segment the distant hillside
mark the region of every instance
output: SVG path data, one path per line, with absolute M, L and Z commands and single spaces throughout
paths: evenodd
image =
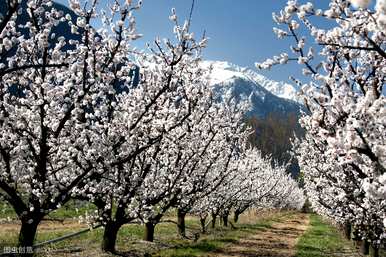
M 288 169 L 294 177 L 297 177 L 299 172 L 299 168 L 296 160 L 292 160 L 289 152 L 291 149 L 291 139 L 295 133 L 299 137 L 303 137 L 304 133 L 298 122 L 298 118 L 294 114 L 290 114 L 286 117 L 282 117 L 272 113 L 263 118 L 251 117 L 247 118 L 246 122 L 252 127 L 254 133 L 250 135 L 250 143 L 262 151 L 263 155 L 267 155 L 272 156 L 274 160 L 281 164 L 286 164 L 291 160 L 291 164 Z

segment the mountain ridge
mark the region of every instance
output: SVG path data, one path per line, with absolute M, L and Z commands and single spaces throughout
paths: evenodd
M 210 85 L 213 87 L 214 91 L 220 95 L 224 95 L 230 92 L 237 100 L 248 98 L 251 100 L 252 108 L 247 114 L 247 116 L 253 116 L 263 118 L 273 113 L 283 117 L 287 117 L 291 114 L 295 114 L 299 116 L 303 107 L 300 103 L 292 99 L 296 96 L 297 92 L 296 88 L 291 85 L 287 84 L 287 88 L 283 91 L 288 93 L 285 98 L 279 96 L 283 90 L 280 91 L 280 82 L 276 82 L 265 77 L 247 68 L 243 68 L 228 62 L 220 61 L 211 61 L 205 60 L 201 65 L 206 68 L 211 68 L 210 79 Z M 268 87 L 267 85 L 275 85 L 277 88 Z M 273 90 L 275 92 L 271 92 L 269 89 Z M 265 88 L 262 84 L 266 84 Z M 289 86 L 292 89 L 288 90 Z
M 218 84 L 237 77 L 245 79 L 258 84 L 264 88 L 271 93 L 281 98 L 299 102 L 297 95 L 299 88 L 295 85 L 290 84 L 282 81 L 276 81 L 268 78 L 247 67 L 242 67 L 226 61 L 220 61 L 204 60 L 202 64 L 206 68 L 212 67 L 211 84 Z

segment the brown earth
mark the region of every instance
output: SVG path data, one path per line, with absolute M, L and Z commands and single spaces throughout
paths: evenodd
M 211 257 L 228 257 L 232 256 L 249 257 L 290 257 L 295 255 L 296 251 L 295 247 L 298 239 L 306 230 L 309 225 L 309 216 L 306 214 L 294 214 L 287 218 L 273 224 L 272 226 L 249 237 L 242 239 L 235 243 L 233 243 L 222 249 L 217 251 L 207 256 Z

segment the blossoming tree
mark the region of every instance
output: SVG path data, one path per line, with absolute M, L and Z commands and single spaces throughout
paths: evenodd
M 130 42 L 139 36 L 135 31 L 132 12 L 140 6 L 129 3 L 114 3 L 111 14 L 106 14 L 105 18 L 113 22 L 110 34 L 100 34 L 89 24 L 97 15 L 96 1 L 89 2 L 83 10 L 78 1 L 70 1 L 70 6 L 78 16 L 76 20 L 53 7 L 52 2 L 48 0 L 8 1 L 7 12 L 0 21 L 1 53 L 7 58 L 1 64 L 0 98 L 0 125 L 1 134 L 0 145 L 0 193 L 13 207 L 21 222 L 19 241 L 20 246 L 32 246 L 38 225 L 43 217 L 67 202 L 77 192 L 76 188 L 83 188 L 91 181 L 101 178 L 104 173 L 105 159 L 112 155 L 114 146 L 120 142 L 118 125 L 129 120 L 122 114 L 118 120 L 110 120 L 110 111 L 113 107 L 119 109 L 125 101 L 126 94 L 112 101 L 117 84 L 130 87 L 132 83 L 132 64 L 128 59 L 130 52 Z M 54 28 L 66 22 L 77 39 L 68 40 L 62 36 L 58 37 L 52 32 Z M 28 12 L 28 18 L 25 24 L 16 24 L 19 15 Z M 113 167 L 119 163 L 108 163 Z M 112 16 L 121 18 L 113 21 Z
M 129 115 L 129 126 L 125 125 L 120 131 L 121 140 L 114 150 L 111 162 L 120 164 L 112 169 L 111 165 L 105 167 L 109 172 L 98 181 L 91 182 L 89 187 L 80 189 L 86 197 L 96 204 L 99 210 L 99 219 L 105 226 L 104 235 L 102 245 L 103 250 L 114 252 L 117 234 L 121 226 L 134 220 L 144 215 L 145 210 L 158 201 L 166 201 L 167 196 L 164 191 L 160 191 L 165 184 L 165 179 L 170 179 L 174 176 L 181 177 L 175 167 L 166 166 L 173 163 L 173 158 L 181 161 L 180 153 L 176 149 L 176 145 L 183 144 L 186 152 L 189 145 L 202 134 L 193 134 L 192 127 L 198 130 L 203 126 L 201 121 L 211 106 L 211 90 L 206 87 L 205 80 L 205 70 L 199 69 L 200 51 L 205 45 L 206 38 L 196 42 L 190 32 L 187 24 L 181 27 L 172 15 L 175 28 L 176 43 L 166 40 L 164 45 L 157 39 L 150 55 L 144 54 L 135 55 L 140 72 L 141 78 L 135 88 L 131 88 L 122 110 L 116 109 L 112 111 Z M 179 184 L 174 181 L 170 187 L 174 190 Z M 138 120 L 137 113 L 141 119 L 133 128 L 134 121 Z M 153 237 L 149 230 L 148 237 Z M 120 154 L 124 158 L 117 159 Z M 138 113 L 137 109 L 144 110 Z M 163 216 L 161 214 L 156 222 Z M 151 230 L 150 224 L 146 226 Z
M 285 53 L 257 64 L 257 68 L 270 68 L 275 65 L 288 63 L 293 60 L 304 66 L 303 74 L 308 77 L 306 84 L 294 79 L 303 87 L 300 94 L 310 113 L 299 120 L 307 132 L 306 138 L 297 151 L 301 161 L 301 167 L 305 175 L 306 188 L 316 210 L 331 217 L 339 222 L 348 222 L 353 225 L 357 236 L 372 243 L 376 252 L 379 245 L 385 240 L 386 214 L 386 172 L 386 137 L 386 101 L 384 92 L 386 55 L 385 49 L 386 35 L 385 23 L 386 1 L 378 0 L 373 10 L 369 5 L 371 1 L 355 0 L 332 0 L 326 10 L 319 9 L 311 3 L 302 4 L 297 1 L 288 1 L 287 6 L 278 14 L 273 15 L 274 20 L 282 27 L 273 29 L 279 38 L 291 38 L 296 43 L 291 46 L 292 55 Z M 316 19 L 324 19 L 330 25 L 321 27 L 317 25 Z

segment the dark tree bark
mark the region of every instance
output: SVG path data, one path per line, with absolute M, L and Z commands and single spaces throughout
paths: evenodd
M 349 240 L 351 240 L 351 233 L 352 231 L 351 224 L 348 222 L 347 221 L 344 225 L 344 230 L 345 238 Z
M 178 209 L 177 212 L 177 221 L 178 233 L 183 237 L 187 236 L 186 235 L 186 231 L 185 220 L 186 213 L 182 210 Z
M 380 257 L 379 250 L 379 246 L 375 246 L 373 244 L 370 249 L 370 257 Z
M 102 242 L 102 246 L 101 247 L 103 251 L 108 252 L 115 253 L 116 249 L 115 248 L 118 232 L 120 228 L 122 225 L 118 223 L 113 221 L 109 221 L 105 226 L 104 231 Z
M 201 229 L 202 233 L 206 233 L 206 223 L 205 225 L 206 221 L 206 218 L 201 218 L 200 216 L 200 221 Z
M 212 213 L 212 219 L 211 226 L 213 230 L 216 226 L 216 221 L 217 215 L 214 213 Z
M 228 216 L 229 215 L 225 214 L 221 216 L 223 217 L 222 218 L 223 226 L 228 227 Z
M 368 241 L 363 240 L 362 242 L 361 240 L 360 249 L 361 253 L 365 255 L 368 255 L 369 253 L 369 249 L 370 245 Z
M 240 213 L 236 210 L 234 213 L 234 222 L 237 223 L 238 222 Z
M 146 224 L 145 222 L 145 227 L 144 240 L 147 241 L 152 242 L 154 241 L 154 237 L 155 225 L 151 222 L 147 222 Z
M 32 249 L 36 235 L 37 231 L 37 228 L 41 220 L 41 218 L 36 218 L 34 219 L 30 218 L 26 218 L 21 220 L 21 226 L 19 234 L 19 247 L 21 247 L 24 249 Z M 34 256 L 32 255 L 34 254 L 27 251 L 26 252 L 23 256 Z

